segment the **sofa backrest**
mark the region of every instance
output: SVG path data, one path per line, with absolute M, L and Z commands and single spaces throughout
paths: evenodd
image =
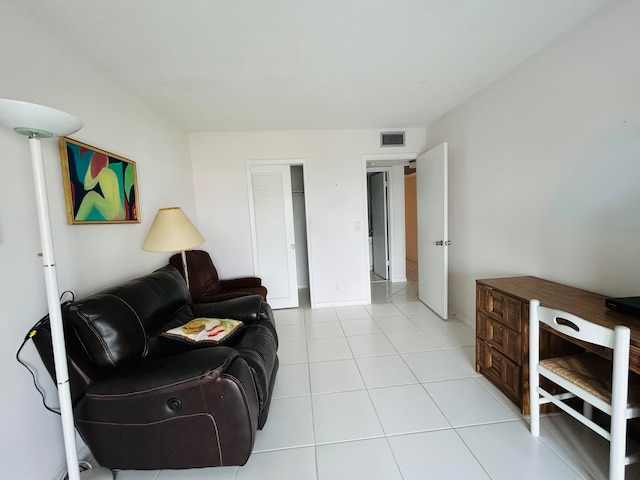
M 201 250 L 190 250 L 185 252 L 185 255 L 189 277 L 189 289 L 194 302 L 206 301 L 206 297 L 211 297 L 220 293 L 222 289 L 217 271 L 208 252 Z M 171 256 L 168 263 L 175 268 L 184 276 L 184 271 L 182 255 L 179 253 Z
M 73 303 L 64 313 L 65 321 L 71 324 L 84 348 L 95 364 L 102 367 L 111 366 L 120 366 L 132 360 L 144 358 L 149 352 L 148 339 L 182 310 L 189 309 L 191 298 L 184 279 L 174 267 L 168 265 L 149 274 L 97 293 Z

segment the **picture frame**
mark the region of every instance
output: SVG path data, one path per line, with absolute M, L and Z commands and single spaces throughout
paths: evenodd
M 60 137 L 59 143 L 67 217 L 68 224 L 95 224 L 140 223 L 137 174 L 135 162 L 103 150 L 66 137 Z

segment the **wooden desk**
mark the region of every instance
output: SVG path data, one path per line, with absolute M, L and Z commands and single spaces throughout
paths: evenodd
M 605 296 L 530 276 L 505 278 L 476 280 L 476 370 L 484 375 L 521 408 L 523 414 L 529 414 L 528 376 L 529 372 L 528 360 L 529 342 L 529 299 L 539 299 L 542 305 L 567 311 L 595 323 L 611 327 L 620 324 L 628 326 L 631 330 L 630 371 L 640 374 L 640 319 L 605 308 Z M 607 358 L 612 358 L 610 350 L 574 340 L 547 330 L 541 330 L 541 359 L 583 349 L 587 349 Z

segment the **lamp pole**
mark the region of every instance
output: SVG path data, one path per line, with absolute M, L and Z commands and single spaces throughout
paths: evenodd
M 56 381 L 60 410 L 68 477 L 69 480 L 78 480 L 92 478 L 114 479 L 112 472 L 105 468 L 91 469 L 81 475 L 78 460 L 71 394 L 70 390 L 63 322 L 51 226 L 41 138 L 48 138 L 68 135 L 77 131 L 82 127 L 82 123 L 71 115 L 48 107 L 10 99 L 0 99 L 0 124 L 21 134 L 29 137 L 29 141 L 35 190 L 46 292 L 51 331 Z
M 68 371 L 58 282 L 50 221 L 50 216 L 46 183 L 44 175 L 44 161 L 41 141 L 36 134 L 32 134 L 29 138 L 38 214 L 45 282 L 51 329 L 57 389 L 58 393 L 68 474 L 69 480 L 79 480 L 80 476 L 76 442 Z

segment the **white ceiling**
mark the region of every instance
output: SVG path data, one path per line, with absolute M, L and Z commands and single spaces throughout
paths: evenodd
M 187 131 L 215 131 L 346 128 L 389 128 L 425 126 L 480 90 L 560 36 L 611 0 L 5 0 L 35 19 L 56 36 L 68 42 Z

